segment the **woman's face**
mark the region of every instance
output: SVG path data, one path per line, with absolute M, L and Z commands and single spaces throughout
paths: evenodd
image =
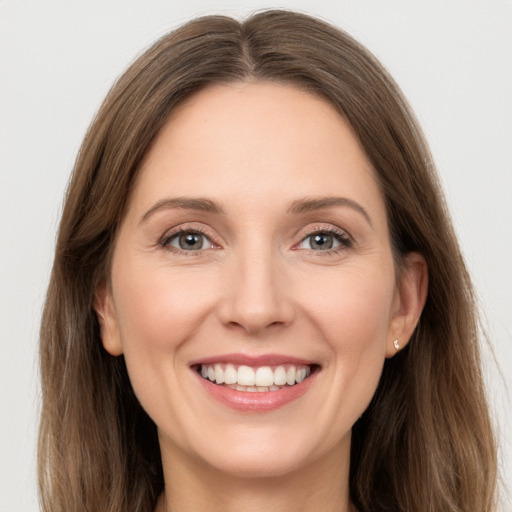
M 164 460 L 182 460 L 236 475 L 279 476 L 321 460 L 348 460 L 351 428 L 367 406 L 377 386 L 385 357 L 394 354 L 393 339 L 404 335 L 405 293 L 397 282 L 384 203 L 372 169 L 348 125 L 328 102 L 293 87 L 268 82 L 209 87 L 183 103 L 163 128 L 145 158 L 116 241 L 109 285 L 98 288 L 96 303 L 105 348 L 114 355 L 123 353 L 136 396 L 157 426 Z

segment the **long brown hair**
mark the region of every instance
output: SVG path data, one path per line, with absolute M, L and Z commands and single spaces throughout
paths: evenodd
M 42 413 L 39 444 L 40 495 L 45 512 L 94 511 L 151 512 L 164 485 L 156 428 L 133 395 L 122 356 L 115 358 L 103 350 L 93 306 L 94 291 L 100 279 L 108 277 L 110 255 L 142 157 L 176 105 L 208 84 L 253 80 L 289 83 L 326 98 L 351 125 L 374 169 L 387 205 L 387 213 L 397 265 L 405 252 L 420 251 L 430 268 L 428 298 L 418 326 L 409 345 L 395 357 L 386 361 L 379 387 L 369 408 L 354 426 L 350 470 L 351 499 L 360 511 L 492 511 L 495 503 L 496 452 L 480 371 L 477 319 L 473 292 L 445 205 L 429 152 L 418 126 L 399 89 L 375 58 L 344 32 L 310 16 L 282 11 L 267 11 L 252 16 L 241 23 L 228 17 L 214 16 L 197 19 L 160 39 L 127 70 L 108 94 L 83 142 L 67 193 L 41 329 Z

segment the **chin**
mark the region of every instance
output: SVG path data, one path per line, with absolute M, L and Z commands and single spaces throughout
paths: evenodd
M 200 443 L 194 443 L 195 458 L 199 457 L 204 467 L 220 472 L 228 476 L 242 478 L 276 478 L 294 474 L 322 460 L 343 460 L 345 454 L 350 452 L 350 430 L 340 443 L 338 437 L 326 432 L 322 435 L 315 431 L 307 432 L 301 432 L 299 427 L 290 425 L 286 428 L 270 428 L 270 425 L 248 428 L 246 424 L 230 430 L 228 435 L 222 436 L 214 435 L 215 442 L 208 443 L 205 437 Z
M 255 451 L 244 450 L 244 453 L 230 453 L 228 457 L 218 457 L 208 462 L 210 466 L 230 477 L 262 479 L 284 477 L 298 471 L 302 467 L 309 465 L 311 461 L 305 460 L 298 453 L 290 454 L 283 454 L 281 450 L 276 450 L 271 453 L 267 450 L 262 451 L 254 450 Z

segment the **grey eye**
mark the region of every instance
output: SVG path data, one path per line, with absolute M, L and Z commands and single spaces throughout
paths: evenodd
M 211 241 L 204 235 L 200 233 L 188 231 L 189 232 L 185 232 L 179 233 L 173 236 L 168 240 L 167 244 L 172 247 L 185 251 L 196 251 L 206 249 L 212 247 Z
M 327 250 L 339 247 L 342 243 L 333 234 L 322 232 L 318 232 L 320 233 L 315 233 L 308 236 L 301 242 L 300 247 L 304 249 L 316 250 L 318 251 Z

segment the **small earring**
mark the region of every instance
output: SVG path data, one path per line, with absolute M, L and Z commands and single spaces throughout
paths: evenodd
M 397 339 L 396 338 L 393 342 L 394 348 L 398 351 L 400 348 L 399 340 Z

